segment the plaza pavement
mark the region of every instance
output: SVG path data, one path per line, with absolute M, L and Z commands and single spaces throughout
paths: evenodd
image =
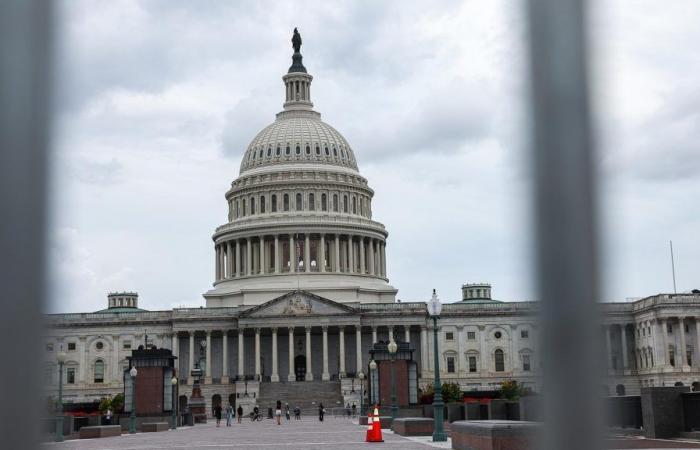
M 251 449 L 297 449 L 312 450 L 376 448 L 410 450 L 424 450 L 433 448 L 428 438 L 417 438 L 412 440 L 384 431 L 384 443 L 378 444 L 364 443 L 366 428 L 347 418 L 327 418 L 323 423 L 314 417 L 306 417 L 299 421 L 283 421 L 279 427 L 274 420 L 266 419 L 261 422 L 252 422 L 248 419 L 244 419 L 242 424 L 235 423 L 230 427 L 226 427 L 224 420 L 221 427 L 217 428 L 214 422 L 157 433 L 138 433 L 134 435 L 124 434 L 118 437 L 78 440 L 69 440 L 62 443 L 44 443 L 41 450 L 173 450 L 181 449 L 202 450 L 232 449 L 236 450 Z M 444 442 L 440 447 L 449 448 Z

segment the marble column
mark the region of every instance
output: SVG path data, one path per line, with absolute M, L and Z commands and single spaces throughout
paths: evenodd
M 225 278 L 225 254 L 223 245 L 219 245 L 219 279 L 222 280 Z
M 385 246 L 386 246 L 385 242 L 381 242 L 381 264 L 382 276 L 386 278 L 386 261 Z
M 296 379 L 294 364 L 294 327 L 289 327 L 288 331 L 289 331 L 288 339 L 289 351 L 289 358 L 288 377 L 288 381 L 295 381 Z
M 681 364 L 677 367 L 681 367 L 684 372 L 690 369 L 687 362 L 687 358 L 686 354 L 687 350 L 686 344 L 685 321 L 685 317 L 679 317 L 679 322 L 680 344 L 681 348 L 679 352 L 678 351 Z
M 313 381 L 312 367 L 311 360 L 312 360 L 311 353 L 311 327 L 305 327 L 306 339 L 306 381 Z
M 661 334 L 660 332 L 661 340 L 661 350 L 660 359 L 662 367 L 667 367 L 669 363 L 667 341 L 667 319 L 660 319 L 661 329 Z
M 334 258 L 335 266 L 334 271 L 338 273 L 342 272 L 341 271 L 340 266 L 340 250 L 339 235 L 335 234 L 335 241 Z
M 255 328 L 255 376 L 258 381 L 262 381 L 261 373 L 260 346 L 260 328 Z
M 189 335 L 189 369 L 187 375 L 187 384 L 193 384 L 193 379 L 191 375 L 191 371 L 193 370 L 195 366 L 194 344 L 195 332 L 190 330 Z
M 428 361 L 427 338 L 427 329 L 425 326 L 421 326 L 420 329 L 421 356 L 421 362 L 422 376 L 425 376 L 425 372 L 429 371 Z M 484 356 L 482 354 L 482 359 Z
M 344 330 L 344 326 L 339 326 L 339 377 L 345 377 L 346 373 L 345 366 L 345 347 Z
M 296 253 L 295 249 L 294 238 L 292 234 L 290 234 L 289 237 L 289 261 L 290 273 L 296 272 Z
M 238 334 L 238 379 L 241 380 L 245 377 L 244 361 L 244 329 L 239 327 Z
M 228 355 L 228 330 L 223 329 L 222 332 L 222 375 L 221 384 L 229 384 Z
M 277 337 L 277 328 L 272 328 L 272 365 L 271 382 L 279 382 L 280 380 L 278 370 L 278 360 Z
M 211 337 L 212 333 L 210 330 L 206 332 L 206 357 L 205 368 L 206 366 L 205 373 L 205 384 L 212 384 L 211 361 Z
M 369 274 L 371 275 L 375 275 L 375 260 L 374 243 L 374 239 L 370 239 L 369 242 L 369 256 L 368 260 L 369 264 Z
M 241 270 L 241 259 L 240 244 L 239 240 L 236 240 L 235 245 L 235 277 L 238 277 L 242 275 Z
M 174 332 L 172 335 L 172 345 L 171 345 L 173 356 L 175 356 L 179 358 L 179 341 L 178 332 Z M 179 376 L 179 372 L 178 370 L 178 374 Z
M 607 358 L 608 370 L 611 371 L 613 370 L 613 357 L 612 353 L 611 340 L 610 325 L 605 325 L 606 341 Z
M 85 384 L 87 380 L 87 366 L 86 359 L 87 349 L 86 336 L 80 336 L 78 349 L 79 349 L 79 357 L 78 376 L 79 384 Z
M 323 349 L 322 347 L 323 355 L 323 364 L 322 381 L 329 381 L 330 379 L 328 359 L 328 327 L 323 325 L 322 330 L 322 337 Z
M 260 274 L 264 274 L 266 272 L 265 267 L 265 253 L 264 255 L 265 247 L 265 240 L 264 236 L 260 236 L 259 240 L 260 240 L 259 264 L 259 272 Z
M 356 372 L 359 373 L 360 371 L 364 372 L 364 369 L 362 359 L 362 343 L 361 326 L 357 324 L 356 329 Z
M 218 281 L 219 279 L 220 268 L 219 267 L 219 254 L 220 250 L 218 245 L 215 245 L 215 281 Z
M 394 341 L 394 334 L 393 336 L 394 327 L 390 325 L 391 326 L 387 326 L 388 332 L 389 342 Z
M 364 275 L 366 273 L 365 260 L 365 246 L 364 239 L 362 236 L 358 242 L 359 244 L 360 271 L 360 273 Z
M 305 236 L 304 253 L 304 267 L 306 273 L 310 272 L 310 236 L 307 232 Z
M 279 236 L 275 234 L 274 246 L 275 244 L 274 251 L 274 258 L 275 256 L 274 266 L 275 274 L 279 274 L 280 272 L 280 261 L 281 259 L 279 251 Z
M 372 326 L 372 344 L 374 344 L 378 342 L 377 335 L 377 328 L 376 326 Z
M 628 360 L 627 341 L 626 336 L 627 338 L 626 328 L 625 324 L 620 324 L 621 336 L 621 344 L 622 356 L 623 370 L 628 370 L 629 368 Z
M 404 328 L 404 342 L 410 343 L 410 327 L 409 325 L 405 325 Z
M 700 318 L 696 317 L 695 319 L 696 327 L 696 338 L 697 340 L 695 356 L 695 361 L 694 365 L 697 367 L 700 367 Z
M 348 235 L 347 247 L 348 249 L 348 257 L 349 273 L 355 273 L 354 252 L 353 236 L 352 235 Z
M 326 270 L 326 264 L 325 243 L 325 235 L 321 233 L 320 238 L 320 247 L 318 251 L 319 256 L 320 254 L 319 261 L 316 263 L 320 264 L 320 272 L 325 272 Z
M 119 373 L 120 372 L 119 365 L 120 337 L 118 334 L 112 336 L 113 344 L 112 361 L 111 365 L 113 366 L 111 371 L 112 375 L 110 376 L 111 380 L 118 382 L 122 380 Z
M 252 239 L 247 237 L 246 242 L 246 272 L 248 276 L 252 275 L 252 254 L 253 256 Z
M 231 241 L 228 241 L 226 245 L 227 245 L 227 257 L 226 261 L 227 273 L 227 278 L 232 278 L 233 276 L 233 253 Z

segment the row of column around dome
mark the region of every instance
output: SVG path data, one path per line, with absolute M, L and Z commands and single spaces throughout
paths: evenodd
M 217 282 L 240 277 L 290 273 L 341 273 L 367 275 L 386 279 L 386 265 L 385 242 L 379 239 L 347 234 L 327 234 L 297 233 L 269 235 L 233 239 L 215 244 L 215 278 Z
M 250 150 L 248 154 L 248 163 L 253 164 L 257 161 L 262 162 L 269 159 L 280 158 L 285 160 L 304 159 L 318 159 L 337 162 L 338 161 L 353 161 L 353 157 L 351 152 L 346 150 L 344 146 L 337 147 L 334 145 L 330 146 L 326 144 L 317 144 L 313 145 L 313 150 L 311 144 L 307 143 L 303 146 L 299 143 L 294 144 L 293 146 L 288 143 L 284 144 L 278 143 L 276 147 L 268 146 L 266 151 L 263 147 L 256 147 Z
M 300 192 L 289 192 L 269 193 L 258 195 L 242 195 L 233 197 L 229 202 L 229 221 L 252 215 L 285 212 L 328 212 L 359 215 L 368 219 L 372 218 L 370 196 L 343 192 L 330 192 L 306 191 Z

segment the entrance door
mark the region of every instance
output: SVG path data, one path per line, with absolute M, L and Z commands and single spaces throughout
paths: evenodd
M 296 377 L 296 381 L 304 381 L 306 373 L 306 357 L 303 355 L 297 355 L 294 360 L 294 368 Z

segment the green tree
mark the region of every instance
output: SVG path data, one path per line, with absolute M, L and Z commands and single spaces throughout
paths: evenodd
M 119 393 L 112 398 L 112 409 L 113 413 L 121 413 L 123 412 L 124 404 L 124 397 L 123 393 Z
M 515 380 L 507 380 L 501 384 L 500 395 L 503 398 L 509 400 L 516 400 L 523 396 L 530 394 L 530 389 L 525 387 L 520 383 Z
M 463 398 L 463 394 L 459 385 L 455 383 L 443 383 L 441 389 L 442 398 L 444 403 L 453 402 L 461 402 Z M 432 404 L 434 397 L 434 386 L 431 384 L 419 392 L 419 404 Z

